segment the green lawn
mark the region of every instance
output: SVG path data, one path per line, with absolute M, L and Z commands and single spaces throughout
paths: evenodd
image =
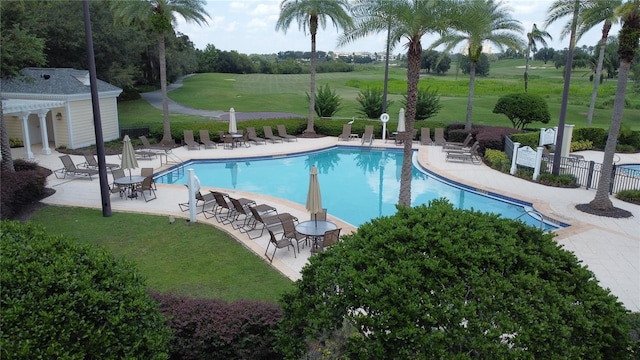
M 276 302 L 283 293 L 293 288 L 293 283 L 260 258 L 223 232 L 207 224 L 199 223 L 188 225 L 181 219 L 170 225 L 167 217 L 126 213 L 113 213 L 111 217 L 105 218 L 100 210 L 69 207 L 47 206 L 37 212 L 30 221 L 45 226 L 50 234 L 61 234 L 75 239 L 79 242 L 105 247 L 115 255 L 133 261 L 151 289 L 163 292 L 172 292 L 189 296 L 221 299 L 229 301 L 241 299 L 263 300 Z
M 309 75 L 233 74 L 196 74 L 184 80 L 184 86 L 169 93 L 172 99 L 185 105 L 201 109 L 224 110 L 234 107 L 236 111 L 271 111 L 296 113 L 305 116 L 309 110 L 306 95 L 309 91 Z M 510 126 L 510 122 L 502 115 L 493 114 L 492 110 L 498 98 L 506 94 L 523 91 L 523 60 L 503 60 L 491 63 L 490 77 L 477 77 L 474 98 L 473 123 Z M 384 70 L 383 66 L 368 66 L 350 73 L 317 73 L 317 86 L 327 85 L 343 98 L 343 107 L 335 117 L 348 118 L 358 115 L 359 104 L 355 101 L 359 91 L 369 86 L 382 88 Z M 465 121 L 469 76 L 456 72 L 455 67 L 445 76 L 422 75 L 420 86 L 434 88 L 442 98 L 443 108 L 436 118 L 446 123 Z M 563 71 L 548 64 L 545 69 L 541 61 L 532 61 L 530 72 L 529 92 L 543 96 L 549 104 L 552 120 L 546 127 L 557 125 L 563 88 Z M 588 110 L 592 86 L 586 69 L 576 69 L 572 75 L 566 123 L 581 126 L 586 125 L 586 115 Z M 612 101 L 616 85 L 615 80 L 608 80 L 601 84 L 593 126 L 608 128 L 610 122 Z M 406 90 L 406 69 L 391 67 L 389 77 L 389 99 L 394 100 L 388 111 L 394 120 L 401 106 L 402 95 Z M 640 131 L 640 101 L 628 90 L 629 105 L 625 110 L 623 120 L 626 126 Z M 142 117 L 128 117 L 129 109 L 137 104 L 121 104 L 121 121 L 126 124 L 143 121 Z M 172 121 L 189 121 L 188 117 L 172 116 Z M 154 110 L 153 120 L 160 120 L 160 112 Z M 603 105 L 606 101 L 611 103 L 607 106 Z

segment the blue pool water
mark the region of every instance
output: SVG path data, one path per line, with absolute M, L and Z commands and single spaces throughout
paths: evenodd
M 624 164 L 617 166 L 622 169 L 623 173 L 633 176 L 638 177 L 640 177 L 640 164 Z
M 401 150 L 387 149 L 370 149 L 355 147 L 336 147 L 327 150 L 299 155 L 237 160 L 200 160 L 189 162 L 183 165 L 185 169 L 193 169 L 203 186 L 241 190 L 283 198 L 305 205 L 310 171 L 312 165 L 317 166 L 323 204 L 330 214 L 350 223 L 356 227 L 375 217 L 393 215 L 398 200 L 403 154 Z M 412 185 L 412 205 L 426 204 L 433 199 L 445 197 L 458 208 L 478 210 L 500 214 L 507 218 L 518 218 L 531 225 L 540 226 L 540 220 L 526 214 L 524 203 L 504 201 L 444 182 L 436 176 L 416 167 L 414 162 Z M 160 183 L 187 184 L 187 171 L 178 172 L 170 169 L 155 180 Z M 546 229 L 553 229 L 558 227 L 545 224 Z

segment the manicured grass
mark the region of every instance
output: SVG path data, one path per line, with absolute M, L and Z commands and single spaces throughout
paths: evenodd
M 277 301 L 283 293 L 293 288 L 293 283 L 253 253 L 221 231 L 207 224 L 199 223 L 188 225 L 180 219 L 170 226 L 167 217 L 126 213 L 114 213 L 108 218 L 103 217 L 101 210 L 70 207 L 47 206 L 37 212 L 30 221 L 45 226 L 50 234 L 59 234 L 74 238 L 79 242 L 104 247 L 115 255 L 132 261 L 147 280 L 147 284 L 152 290 L 175 293 L 197 297 L 215 298 L 230 301 L 242 299 Z
M 231 74 L 199 74 L 185 79 L 184 86 L 168 94 L 172 99 L 185 105 L 201 109 L 226 110 L 233 106 L 236 111 L 266 111 L 289 112 L 306 116 L 308 109 L 306 94 L 309 90 L 309 75 Z M 473 114 L 473 122 L 478 124 L 501 125 L 510 126 L 510 122 L 502 115 L 493 114 L 492 110 L 498 98 L 510 93 L 523 91 L 524 60 L 503 60 L 491 63 L 490 76 L 476 78 Z M 343 108 L 336 114 L 337 118 L 358 117 L 359 104 L 355 101 L 359 91 L 368 87 L 383 87 L 383 66 L 367 66 L 350 73 L 317 73 L 316 86 L 327 85 L 343 98 Z M 420 86 L 435 89 L 442 98 L 443 108 L 436 118 L 447 123 L 465 121 L 469 76 L 456 71 L 455 64 L 446 76 L 422 75 Z M 563 71 L 541 61 L 531 61 L 529 92 L 543 96 L 549 104 L 552 120 L 548 125 L 537 124 L 533 125 L 550 127 L 558 124 L 563 85 Z M 572 75 L 569 102 L 567 110 L 566 123 L 581 126 L 585 125 L 590 99 L 592 84 L 589 80 L 589 71 L 577 68 Z M 600 85 L 597 106 L 592 126 L 609 128 L 611 115 L 611 105 L 602 107 L 605 101 L 611 101 L 615 93 L 616 80 L 608 80 Z M 395 100 L 388 110 L 393 120 L 402 106 L 402 95 L 406 90 L 406 68 L 391 67 L 389 75 L 389 99 Z M 628 89 L 629 105 L 623 114 L 623 123 L 633 129 L 640 130 L 640 102 Z M 121 113 L 121 120 L 125 123 L 142 119 L 132 119 Z M 182 117 L 172 115 L 172 121 L 182 121 Z

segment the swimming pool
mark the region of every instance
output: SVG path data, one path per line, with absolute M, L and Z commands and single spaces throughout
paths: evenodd
M 200 160 L 187 162 L 181 166 L 193 170 L 203 186 L 241 190 L 283 198 L 305 205 L 306 200 L 310 169 L 314 164 L 318 169 L 323 205 L 331 215 L 338 217 L 356 227 L 375 217 L 392 215 L 396 212 L 403 155 L 402 150 L 339 146 L 316 152 L 287 156 L 224 160 Z M 412 205 L 426 204 L 433 199 L 445 197 L 458 208 L 473 209 L 500 214 L 507 218 L 518 218 L 531 225 L 540 226 L 540 219 L 527 213 L 531 205 L 514 199 L 510 201 L 475 192 L 459 184 L 448 183 L 418 166 L 414 158 L 412 185 Z M 187 171 L 178 172 L 175 167 L 160 174 L 156 179 L 157 183 L 187 184 Z M 559 226 L 545 224 L 547 229 L 554 229 Z
M 636 177 L 640 177 L 640 164 L 622 164 L 617 167 L 621 168 L 623 173 L 632 176 Z

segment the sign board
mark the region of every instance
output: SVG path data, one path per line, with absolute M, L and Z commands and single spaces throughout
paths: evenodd
M 552 128 L 548 128 L 543 131 L 540 135 L 542 140 L 540 146 L 544 145 L 555 144 L 556 134 L 556 130 Z
M 517 157 L 516 164 L 532 168 L 536 168 L 536 159 L 537 151 L 528 146 L 518 148 L 517 153 Z

